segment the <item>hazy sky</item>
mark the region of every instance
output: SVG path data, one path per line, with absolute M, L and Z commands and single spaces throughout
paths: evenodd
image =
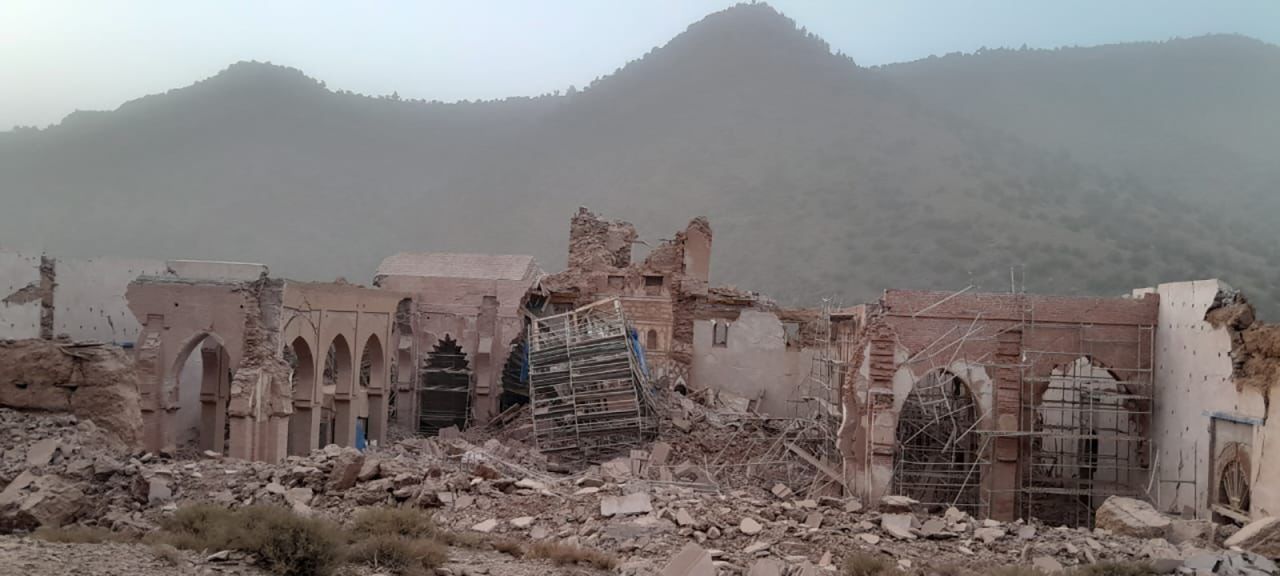
M 75 109 L 112 109 L 129 99 L 186 85 L 209 76 L 238 60 L 262 60 L 296 67 L 334 88 L 372 94 L 399 92 L 402 97 L 448 100 L 540 94 L 575 84 L 581 86 L 660 45 L 708 13 L 736 3 L 730 0 L 458 0 L 451 2 L 408 1 L 248 0 L 0 0 L 0 131 L 15 125 L 50 125 Z M 1240 33 L 1280 45 L 1280 0 L 878 0 L 776 0 L 774 6 L 866 66 L 982 47 L 1088 45 L 1223 32 Z

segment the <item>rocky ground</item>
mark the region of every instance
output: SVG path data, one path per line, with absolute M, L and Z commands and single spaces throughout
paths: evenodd
M 693 470 L 688 481 L 670 477 L 668 458 L 688 456 L 691 448 L 736 428 L 728 417 L 687 417 L 668 439 L 628 456 L 577 469 L 554 464 L 509 435 L 482 440 L 478 432 L 446 438 L 408 439 L 363 453 L 333 446 L 275 464 L 230 460 L 213 453 L 182 459 L 126 451 L 92 423 L 69 416 L 0 411 L 0 533 L 0 574 L 261 574 L 247 560 L 221 551 L 166 553 L 142 544 L 61 544 L 24 536 L 39 526 L 77 524 L 127 534 L 155 532 L 161 518 L 186 504 L 212 502 L 232 507 L 269 503 L 344 523 L 365 507 L 411 507 L 430 512 L 443 528 L 481 540 L 552 541 L 616 555 L 618 574 L 833 574 L 843 559 L 858 552 L 886 558 L 906 572 L 964 568 L 981 573 L 994 566 L 1031 565 L 1048 573 L 1104 561 L 1153 563 L 1166 572 L 1236 574 L 1274 574 L 1275 565 L 1256 555 L 1220 551 L 1220 532 L 1207 523 L 1177 521 L 1120 508 L 1119 519 L 1098 522 L 1110 529 L 1082 529 L 974 519 L 957 509 L 928 514 L 907 498 L 890 497 L 871 506 L 856 499 L 801 495 L 784 483 L 724 487 L 708 474 Z M 482 546 L 454 546 L 442 575 L 602 574 L 600 569 L 516 557 Z M 374 574 L 369 569 L 343 568 L 356 574 Z

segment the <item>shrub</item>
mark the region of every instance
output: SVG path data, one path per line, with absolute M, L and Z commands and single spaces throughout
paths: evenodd
M 618 565 L 619 561 L 617 557 L 608 553 L 593 549 L 545 541 L 535 543 L 526 550 L 527 557 L 548 559 L 557 565 L 565 565 L 576 564 L 589 565 L 604 570 L 612 570 Z
M 483 549 L 490 540 L 484 535 L 479 533 L 467 532 L 444 531 L 437 534 L 438 539 L 448 545 L 476 549 Z
M 377 535 L 363 539 L 348 548 L 348 560 L 367 565 L 377 570 L 386 570 L 406 576 L 418 576 L 426 574 L 430 570 L 438 567 L 448 560 L 447 547 L 433 540 L 420 538 L 416 539 L 393 535 Z
M 880 576 L 891 574 L 895 568 L 895 564 L 887 559 L 878 555 L 861 552 L 856 552 L 845 558 L 843 565 L 843 576 Z
M 239 539 L 241 551 L 257 554 L 261 563 L 271 571 L 284 576 L 310 576 L 327 574 L 340 560 L 342 539 L 336 525 L 320 519 L 302 517 L 287 509 L 279 507 L 249 507 L 240 512 L 240 516 L 243 520 L 243 537 Z
M 196 505 L 180 509 L 161 523 L 164 532 L 153 538 L 154 543 L 171 545 L 177 548 L 195 550 L 214 550 L 233 549 L 256 555 L 260 564 L 281 576 L 315 576 L 327 574 L 339 562 L 342 542 L 335 524 L 320 519 L 304 518 L 285 508 L 265 506 L 254 506 L 235 511 L 211 505 Z
M 40 527 L 32 534 L 36 538 L 50 542 L 69 543 L 92 543 L 115 542 L 126 542 L 135 541 L 136 538 L 128 534 L 118 533 L 102 528 L 75 525 L 62 527 Z
M 409 538 L 425 538 L 433 536 L 438 532 L 430 516 L 417 510 L 400 508 L 369 508 L 361 511 L 355 516 L 351 529 L 357 538 L 370 536 L 393 535 Z
M 496 539 L 491 542 L 492 547 L 499 552 L 505 553 L 518 558 L 525 555 L 524 545 L 515 539 Z
M 180 508 L 170 516 L 162 519 L 160 523 L 163 532 L 147 538 L 155 542 L 165 543 L 180 549 L 217 551 L 227 549 L 239 548 L 235 540 L 240 536 L 240 521 L 236 513 L 229 509 L 219 506 L 207 504 L 198 504 Z

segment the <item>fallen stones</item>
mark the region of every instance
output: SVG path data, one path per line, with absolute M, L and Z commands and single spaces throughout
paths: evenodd
M 1045 574 L 1054 574 L 1062 572 L 1064 568 L 1062 564 L 1051 556 L 1038 556 L 1032 560 L 1032 566 L 1037 570 Z
M 675 519 L 678 526 L 683 527 L 692 527 L 697 525 L 696 521 L 690 513 L 685 508 L 679 508 L 675 515 Z
M 1247 551 L 1271 558 L 1280 558 L 1280 517 L 1270 516 L 1253 521 L 1225 540 L 1224 545 L 1228 547 L 1238 547 Z
M 759 522 L 749 517 L 744 517 L 739 524 L 739 529 L 743 534 L 750 535 L 754 535 L 760 533 L 764 527 Z
M 1095 526 L 1114 533 L 1142 538 L 1164 538 L 1170 529 L 1170 519 L 1157 511 L 1148 502 L 1126 497 L 1112 496 L 1107 498 L 1097 511 L 1095 517 Z
M 313 491 L 309 488 L 303 487 L 288 489 L 283 496 L 287 504 L 296 512 L 303 515 L 309 515 L 310 511 L 310 504 L 314 496 Z
M 660 572 L 660 576 L 715 576 L 716 572 L 712 556 L 709 552 L 694 543 L 689 543 L 667 562 Z
M 902 540 L 912 540 L 917 537 L 911 528 L 915 518 L 909 514 L 883 514 L 881 517 L 881 527 L 886 533 L 895 538 Z
M 783 563 L 775 559 L 769 558 L 765 558 L 756 561 L 751 567 L 746 576 L 781 576 L 784 574 L 786 567 Z
M 150 479 L 148 485 L 147 502 L 151 505 L 162 504 L 170 501 L 173 497 L 172 490 L 167 480 L 157 477 Z
M 525 516 L 511 519 L 510 522 L 512 526 L 519 529 L 523 529 L 527 528 L 532 525 L 535 520 L 534 517 Z
M 376 458 L 366 458 L 361 467 L 357 475 L 357 481 L 362 482 L 366 482 L 377 478 L 379 474 L 381 466 L 380 461 Z
M 648 513 L 652 511 L 652 503 L 648 492 L 634 492 L 621 497 L 607 496 L 600 500 L 600 514 L 604 517 L 635 515 Z
M 1004 528 L 986 527 L 974 529 L 973 534 L 974 537 L 980 540 L 989 545 L 1006 535 Z
M 897 495 L 887 495 L 881 498 L 880 505 L 880 509 L 887 512 L 896 513 L 903 513 L 910 512 L 914 506 L 919 502 L 907 496 Z
M 86 506 L 86 496 L 77 484 L 54 475 L 32 477 L 27 483 L 27 488 L 34 488 L 34 492 L 23 495 L 15 508 L 10 504 L 0 516 L 0 530 L 24 529 L 29 530 L 42 526 L 57 527 L 75 519 Z
M 789 499 L 793 494 L 790 488 L 781 483 L 777 483 L 772 487 L 771 492 L 773 495 L 780 499 Z
M 330 444 L 323 450 L 333 459 L 331 471 L 328 480 L 328 487 L 330 491 L 336 491 L 347 490 L 355 485 L 362 469 L 365 457 L 360 451 L 350 447 L 337 449 L 336 454 L 330 448 L 335 446 Z
M 55 438 L 47 438 L 34 444 L 28 449 L 27 458 L 27 465 L 31 467 L 37 467 L 46 466 L 50 464 L 60 445 L 59 439 Z
M 490 533 L 498 526 L 498 520 L 490 518 L 472 526 L 470 530 L 483 533 Z

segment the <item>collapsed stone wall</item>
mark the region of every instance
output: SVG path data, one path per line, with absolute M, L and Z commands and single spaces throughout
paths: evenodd
M 633 320 L 653 322 L 670 322 L 670 339 L 664 364 L 657 369 L 672 382 L 688 378 L 693 356 L 693 323 L 698 300 L 707 293 L 706 280 L 690 275 L 686 247 L 691 235 L 696 234 L 709 241 L 712 233 L 706 217 L 697 217 L 683 230 L 654 248 L 642 263 L 632 263 L 631 248 L 639 239 L 634 224 L 620 220 L 604 220 L 583 206 L 571 219 L 568 267 L 563 271 L 541 279 L 541 288 L 551 294 L 570 295 L 574 307 L 588 305 L 604 296 L 600 293 L 606 289 L 620 291 L 624 307 Z M 653 297 L 646 291 L 645 276 L 661 276 L 665 279 L 662 294 L 668 298 L 669 307 L 648 307 L 630 296 Z M 623 287 L 609 286 L 610 277 L 621 277 Z
M 0 342 L 0 405 L 20 410 L 69 413 L 91 421 L 128 446 L 139 445 L 142 435 L 142 418 L 140 410 L 137 373 L 131 357 L 118 347 L 104 344 L 79 344 L 63 341 L 31 339 Z
M 261 430 L 258 424 L 268 422 L 280 423 L 292 413 L 292 394 L 289 363 L 283 358 L 281 340 L 284 281 L 263 278 L 243 286 L 246 303 L 254 312 L 244 314 L 244 355 L 231 381 L 231 392 L 227 412 L 232 421 L 234 438 L 241 423 L 244 434 L 251 436 L 239 442 L 233 441 L 232 446 L 252 451 L 247 454 L 231 454 L 245 459 L 262 458 L 284 453 L 278 444 L 283 436 L 269 427 L 264 436 L 258 437 Z
M 1232 340 L 1233 377 L 1238 388 L 1248 386 L 1261 391 L 1268 400 L 1270 388 L 1280 382 L 1280 325 L 1269 325 L 1257 319 L 1255 310 L 1244 295 L 1237 291 L 1225 291 L 1217 295 L 1214 303 L 1206 313 L 1205 320 L 1216 328 L 1225 327 L 1230 331 Z

